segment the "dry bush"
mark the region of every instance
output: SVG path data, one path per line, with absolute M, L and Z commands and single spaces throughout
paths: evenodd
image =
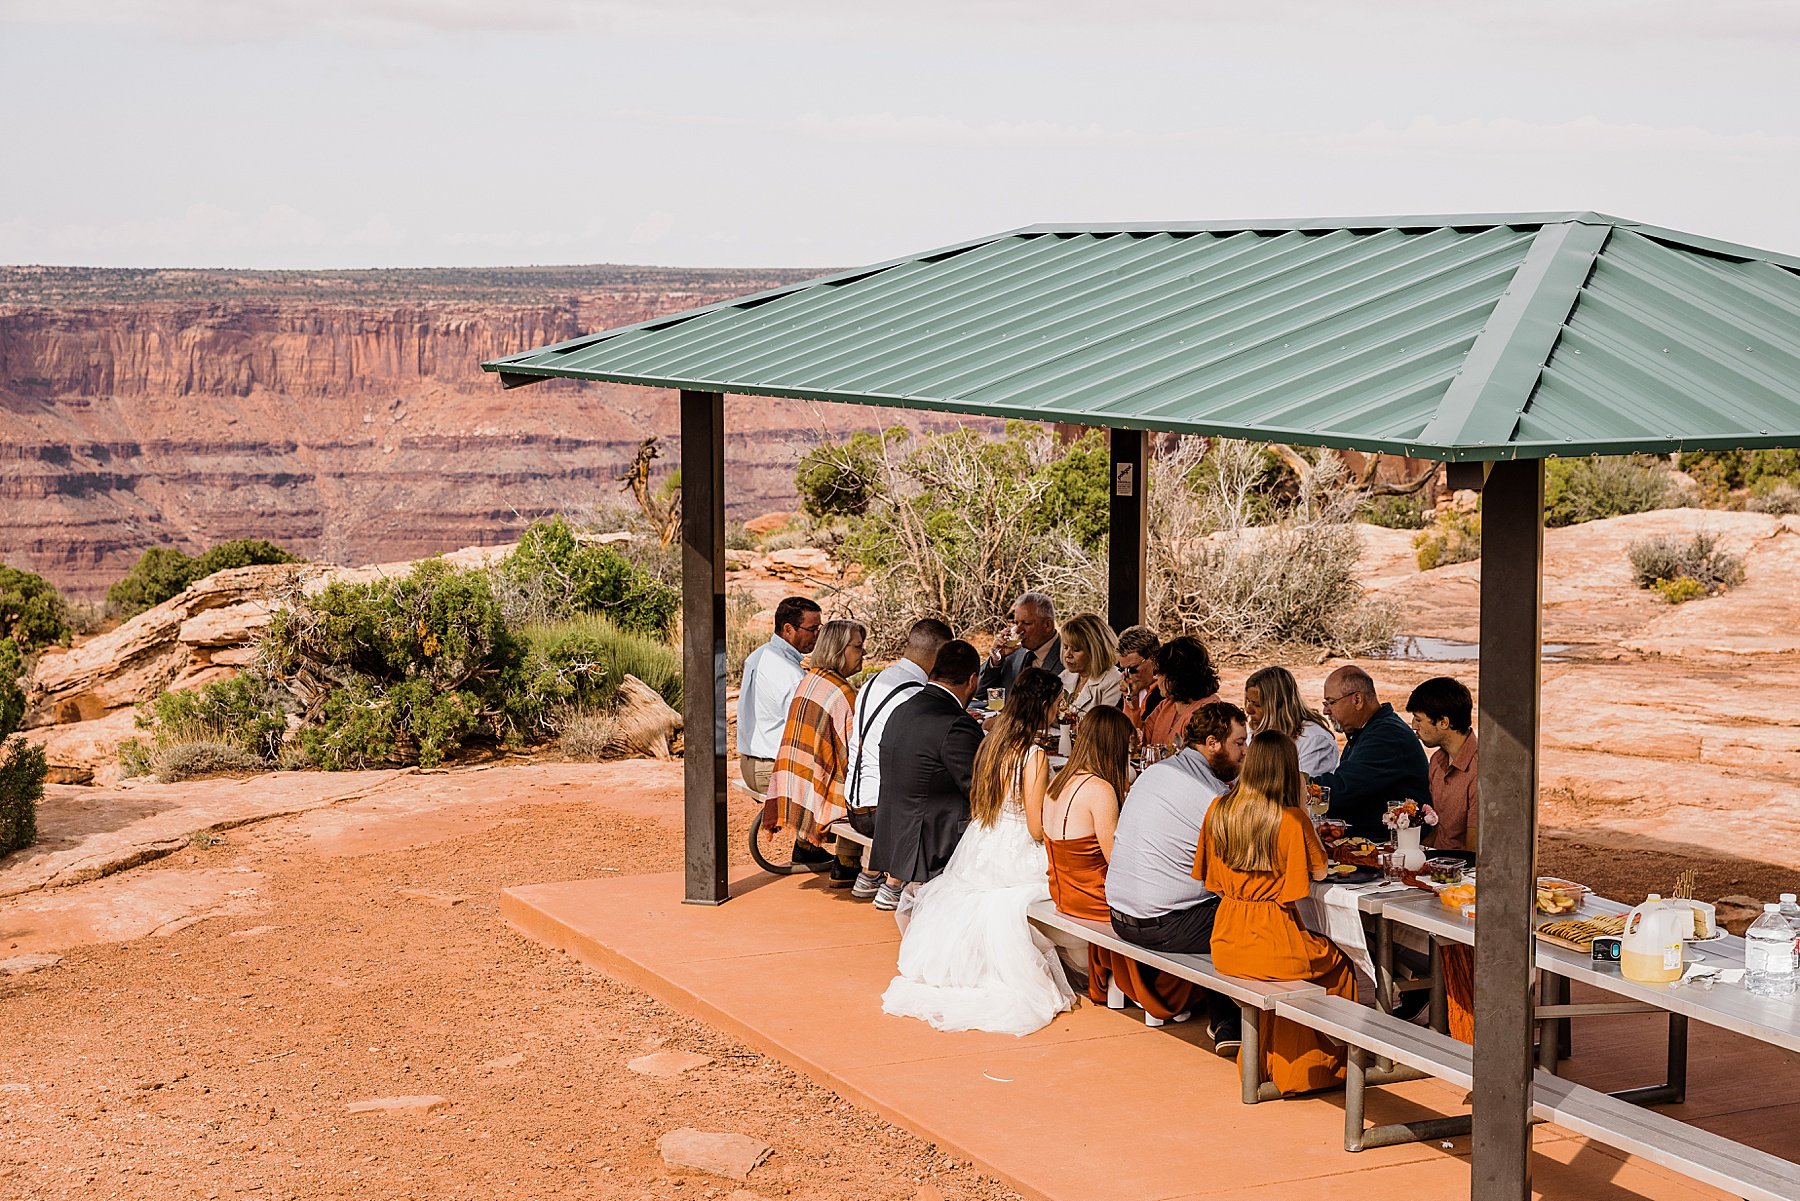
M 570 709 L 559 714 L 556 719 L 557 729 L 556 745 L 560 752 L 569 759 L 584 762 L 597 762 L 617 757 L 609 753 L 617 734 L 617 723 L 610 712 L 590 709 Z
M 1248 442 L 1186 438 L 1160 450 L 1150 464 L 1149 606 L 1153 623 L 1163 631 L 1195 633 L 1218 653 L 1243 657 L 1295 646 L 1321 647 L 1346 655 L 1367 653 L 1392 643 L 1398 620 L 1392 607 L 1368 601 L 1354 575 L 1361 551 L 1352 522 L 1362 500 L 1337 457 L 1326 451 L 1300 480 L 1296 498 L 1274 506 L 1262 485 L 1268 466 L 1262 447 Z
M 173 741 L 150 748 L 147 760 L 148 773 L 165 783 L 170 783 L 219 776 L 249 776 L 269 770 L 268 764 L 260 757 L 230 743 L 201 737 L 190 740 Z

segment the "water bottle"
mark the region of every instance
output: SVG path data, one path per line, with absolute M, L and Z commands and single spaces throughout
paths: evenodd
M 1780 898 L 1780 907 L 1782 915 L 1791 923 L 1800 929 L 1800 901 L 1794 893 L 1781 893 Z
M 1771 902 L 1764 905 L 1764 913 L 1745 932 L 1746 990 L 1755 995 L 1778 998 L 1790 997 L 1796 992 L 1796 940 L 1800 935 L 1782 914 L 1780 903 Z

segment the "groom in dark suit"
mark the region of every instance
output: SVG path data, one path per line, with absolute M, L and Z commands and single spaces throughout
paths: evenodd
M 943 871 L 969 821 L 969 794 L 975 756 L 983 730 L 966 710 L 977 684 L 981 654 L 967 642 L 953 639 L 939 649 L 926 686 L 896 709 L 886 727 L 880 748 L 880 798 L 869 866 L 886 872 L 888 877 L 875 901 L 878 908 L 893 909 L 905 883 L 929 881 Z

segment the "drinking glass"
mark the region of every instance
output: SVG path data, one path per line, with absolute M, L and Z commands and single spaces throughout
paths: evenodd
M 1395 850 L 1379 853 L 1378 862 L 1385 878 L 1391 881 L 1403 881 L 1403 856 Z
M 990 712 L 998 713 L 1004 710 L 1006 692 L 1005 688 L 990 688 L 988 692 L 988 708 Z

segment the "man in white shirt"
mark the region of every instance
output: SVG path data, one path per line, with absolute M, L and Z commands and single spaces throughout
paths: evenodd
M 875 813 L 880 793 L 880 750 L 882 735 L 893 711 L 925 685 L 940 648 L 953 638 L 948 625 L 932 617 L 916 621 L 909 631 L 902 658 L 876 675 L 858 694 L 846 743 L 849 766 L 846 783 L 849 822 L 859 832 L 873 838 Z M 852 895 L 863 900 L 876 896 L 883 873 L 862 870 L 852 886 Z
M 813 649 L 823 623 L 820 606 L 809 598 L 792 596 L 782 600 L 775 610 L 775 636 L 747 657 L 739 697 L 737 747 L 743 781 L 760 796 L 767 793 L 770 775 L 781 745 L 788 710 L 804 674 L 801 658 Z
M 1244 712 L 1228 702 L 1212 702 L 1197 709 L 1188 722 L 1185 748 L 1173 757 L 1146 768 L 1129 791 L 1119 818 L 1105 886 L 1114 931 L 1123 941 L 1165 953 L 1208 954 L 1218 898 L 1192 876 L 1202 825 L 1213 801 L 1235 781 L 1246 751 L 1247 727 Z M 1235 1055 L 1240 1044 L 1238 1011 L 1232 1001 L 1208 992 L 1210 1031 L 1218 1054 Z

